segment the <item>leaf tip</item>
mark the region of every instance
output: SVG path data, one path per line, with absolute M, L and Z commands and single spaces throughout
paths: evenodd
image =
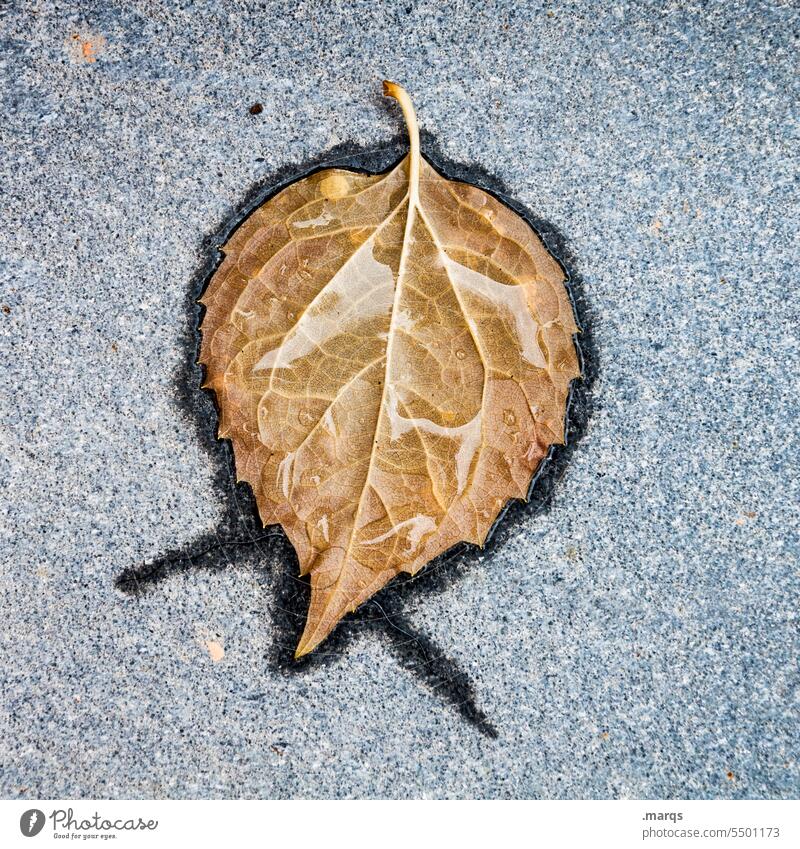
M 321 643 L 324 642 L 339 620 L 337 619 L 325 627 L 320 627 L 319 623 L 312 623 L 307 621 L 305 630 L 300 639 L 294 654 L 294 659 L 299 660 L 316 650 Z
M 294 656 L 295 660 L 298 660 L 314 651 L 327 637 L 338 619 L 328 627 L 324 629 L 319 627 L 319 623 L 308 620 L 304 631 L 295 650 Z
M 308 645 L 304 645 L 302 641 L 296 649 L 294 653 L 294 658 L 296 661 L 301 659 L 308 654 L 314 649 Z

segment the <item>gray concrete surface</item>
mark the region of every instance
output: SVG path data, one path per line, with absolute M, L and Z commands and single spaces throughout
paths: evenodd
M 797 122 L 797 8 L 791 3 L 624 3 L 450 2 L 12 2 L 0 11 L 0 188 L 2 192 L 0 354 L 0 516 L 0 794 L 5 797 L 793 797 L 799 788 L 798 477 Z M 376 148 L 401 131 L 398 112 L 380 103 L 379 83 L 387 75 L 412 91 L 422 124 L 448 159 L 487 168 L 523 204 L 561 231 L 581 273 L 598 359 L 594 412 L 546 512 L 517 523 L 499 544 L 465 556 L 458 575 L 438 592 L 411 594 L 404 616 L 470 679 L 477 704 L 498 731 L 497 740 L 480 733 L 373 630 L 365 627 L 300 675 L 280 670 L 268 659 L 283 635 L 275 625 L 274 575 L 287 561 L 280 547 L 229 556 L 230 569 L 181 571 L 136 600 L 114 589 L 118 572 L 213 532 L 225 510 L 209 452 L 178 398 L 190 286 L 207 253 L 203 246 L 255 183 L 344 142 Z

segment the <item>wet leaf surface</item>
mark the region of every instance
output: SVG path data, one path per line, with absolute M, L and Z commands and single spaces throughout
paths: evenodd
M 388 82 L 384 92 L 400 101 L 409 129 L 410 154 L 385 174 L 370 175 L 337 169 L 323 170 L 291 184 L 252 213 L 223 248 L 225 258 L 201 300 L 205 306 L 200 359 L 220 407 L 219 437 L 232 440 L 238 477 L 252 486 L 264 525 L 280 523 L 296 549 L 303 574 L 310 574 L 313 596 L 297 656 L 313 651 L 347 612 L 355 609 L 402 571 L 412 573 L 461 540 L 482 544 L 508 499 L 526 497 L 532 477 L 551 445 L 562 442 L 569 383 L 579 374 L 574 317 L 561 268 L 528 223 L 480 188 L 442 178 L 420 155 L 416 117 L 406 91 Z

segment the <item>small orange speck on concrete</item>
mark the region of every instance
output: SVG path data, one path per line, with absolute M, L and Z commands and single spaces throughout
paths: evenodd
M 223 646 L 218 642 L 214 640 L 205 640 L 205 647 L 213 662 L 217 663 L 223 659 L 225 654 Z
M 67 41 L 67 48 L 73 61 L 77 63 L 95 63 L 98 57 L 105 49 L 107 42 L 104 36 L 87 33 L 74 32 Z

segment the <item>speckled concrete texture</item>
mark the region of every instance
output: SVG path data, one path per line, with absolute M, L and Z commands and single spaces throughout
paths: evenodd
M 5 797 L 796 797 L 800 788 L 798 477 L 797 122 L 797 6 L 790 2 L 649 3 L 425 2 L 14 2 L 0 4 L 0 186 L 4 221 L 0 231 L 0 518 L 0 794 Z M 402 131 L 398 111 L 379 97 L 384 76 L 403 82 L 414 96 L 421 123 L 444 159 L 488 170 L 519 203 L 559 231 L 583 293 L 583 319 L 593 335 L 592 415 L 543 512 L 523 511 L 485 551 L 463 553 L 446 581 L 423 576 L 404 598 L 403 621 L 427 642 L 416 666 L 382 630 L 357 624 L 322 659 L 295 672 L 275 660 L 287 641 L 275 579 L 293 566 L 281 543 L 224 549 L 224 568 L 182 568 L 134 598 L 114 587 L 120 572 L 215 533 L 229 505 L 217 482 L 215 451 L 202 438 L 180 388 L 193 316 L 187 306 L 214 239 L 251 190 L 344 144 L 372 151 Z M 497 734 L 482 733 L 452 701 L 466 692 Z

